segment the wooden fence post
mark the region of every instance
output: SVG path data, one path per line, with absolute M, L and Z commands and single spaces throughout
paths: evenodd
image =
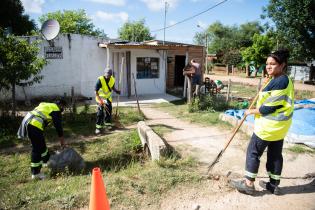
M 226 102 L 228 102 L 230 98 L 230 94 L 231 84 L 231 79 L 229 79 L 228 83 L 227 94 L 226 98 Z

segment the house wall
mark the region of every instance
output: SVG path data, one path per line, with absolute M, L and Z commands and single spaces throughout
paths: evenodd
M 160 94 L 165 93 L 165 63 L 164 54 L 162 50 L 142 49 L 136 49 L 131 51 L 131 95 L 135 95 L 134 82 L 132 75 L 133 73 L 135 78 L 136 84 L 137 94 L 139 95 L 154 94 Z M 136 77 L 137 71 L 136 73 L 137 65 L 137 57 L 155 57 L 159 58 L 159 78 L 149 79 L 137 79 Z
M 204 65 L 202 65 L 204 62 L 204 48 L 202 47 L 190 47 L 187 49 L 182 49 L 172 50 L 168 50 L 167 54 L 168 55 L 166 56 L 171 58 L 171 62 L 167 64 L 167 79 L 166 84 L 167 88 L 172 88 L 174 87 L 175 73 L 175 56 L 178 55 L 184 56 L 188 55 L 187 63 L 188 62 L 189 62 L 193 59 L 197 60 L 195 61 L 201 64 L 202 68 L 202 72 L 204 73 Z
M 63 51 L 63 59 L 48 59 L 48 63 L 40 73 L 43 77 L 40 83 L 25 88 L 25 95 L 22 87 L 17 87 L 16 94 L 18 100 L 24 100 L 26 95 L 28 99 L 39 97 L 53 97 L 58 96 L 71 95 L 71 88 L 74 87 L 74 94 L 78 96 L 89 97 L 95 98 L 94 88 L 97 78 L 102 75 L 107 64 L 107 52 L 106 48 L 100 48 L 97 43 L 105 41 L 94 37 L 78 35 L 79 34 L 59 34 L 53 43 L 56 47 L 61 46 Z M 126 65 L 126 59 L 124 59 L 122 74 L 122 78 L 120 79 L 122 57 L 126 57 L 126 51 L 131 51 L 131 71 L 136 77 L 136 57 L 160 57 L 159 62 L 160 74 L 158 79 L 136 79 L 137 91 L 138 95 L 151 94 L 158 94 L 165 93 L 165 65 L 162 51 L 158 51 L 154 49 L 127 49 L 115 49 L 111 48 L 109 51 L 109 66 L 113 69 L 116 80 L 116 87 L 120 86 L 122 96 L 128 96 L 128 91 Z M 44 47 L 50 45 L 45 39 L 41 44 L 39 56 L 44 58 Z M 134 94 L 134 84 L 131 77 L 131 93 Z M 36 40 L 33 36 L 30 40 Z
M 79 34 L 59 34 L 57 38 L 53 40 L 55 46 L 61 46 L 63 51 L 63 59 L 48 59 L 48 63 L 41 72 L 43 78 L 40 83 L 24 88 L 28 98 L 51 96 L 63 96 L 64 94 L 71 95 L 71 87 L 74 87 L 74 91 L 75 95 L 90 97 L 94 97 L 94 87 L 98 76 L 102 75 L 106 64 L 106 50 L 98 47 L 98 43 L 103 40 L 94 37 L 78 35 Z M 49 46 L 48 42 L 44 40 L 41 45 L 41 48 L 39 56 L 44 57 L 44 47 Z M 24 99 L 24 94 L 22 88 L 17 87 L 17 99 Z

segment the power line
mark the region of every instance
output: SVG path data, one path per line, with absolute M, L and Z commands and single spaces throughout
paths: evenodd
M 170 28 L 176 25 L 180 24 L 196 17 L 202 14 L 207 12 L 212 9 L 213 9 L 218 6 L 226 2 L 227 1 L 229 0 L 224 0 L 211 7 L 207 9 L 192 16 L 182 20 L 178 22 L 173 24 L 166 27 L 161 28 L 156 30 L 152 30 L 151 32 L 156 32 L 164 30 L 168 28 Z

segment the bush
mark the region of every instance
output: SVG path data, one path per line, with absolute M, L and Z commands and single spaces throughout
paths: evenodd
M 215 96 L 207 95 L 202 95 L 199 97 L 194 98 L 192 102 L 189 106 L 189 112 L 208 111 L 208 112 L 223 111 L 227 109 L 228 107 L 228 103 L 226 103 L 225 99 L 223 96 L 219 95 Z

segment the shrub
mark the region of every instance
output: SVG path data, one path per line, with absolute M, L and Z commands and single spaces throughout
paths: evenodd
M 220 95 L 213 96 L 209 95 L 202 95 L 199 97 L 194 98 L 192 102 L 189 106 L 189 112 L 207 111 L 212 112 L 219 111 L 223 111 L 227 109 L 228 107 L 228 103 L 226 102 L 224 97 Z

